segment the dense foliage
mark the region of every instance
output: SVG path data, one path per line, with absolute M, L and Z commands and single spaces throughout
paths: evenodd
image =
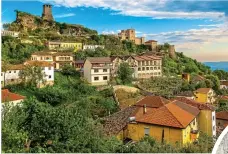
M 17 39 L 9 36 L 4 36 L 6 37 L 2 37 L 2 60 L 8 61 L 11 64 L 18 64 L 23 62 L 26 60 L 30 59 L 31 54 L 37 51 L 40 51 L 44 49 L 44 46 L 42 45 L 28 44 L 24 44 L 20 42 L 21 41 Z
M 118 69 L 117 74 L 118 78 L 121 80 L 122 84 L 130 84 L 132 81 L 133 80 L 133 76 L 132 75 L 134 71 L 130 67 L 128 63 L 121 63 Z
M 163 73 L 166 75 L 173 75 L 185 73 L 196 73 L 196 74 L 200 73 L 207 74 L 211 73 L 211 71 L 209 67 L 188 57 L 187 57 L 182 53 L 176 53 L 177 57 L 176 59 L 173 59 L 168 56 L 165 56 L 163 59 L 163 64 L 164 68 L 163 69 Z

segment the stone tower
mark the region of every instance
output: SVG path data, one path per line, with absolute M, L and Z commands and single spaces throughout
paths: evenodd
M 53 21 L 54 19 L 52 15 L 52 5 L 46 4 L 44 4 L 43 7 L 42 19 L 50 21 Z
M 174 45 L 170 45 L 169 48 L 169 56 L 173 59 L 175 59 L 176 58 L 175 47 Z

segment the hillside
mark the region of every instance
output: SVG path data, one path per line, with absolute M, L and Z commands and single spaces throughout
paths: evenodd
M 9 24 L 5 24 L 4 27 L 5 28 L 9 29 L 8 30 L 24 32 L 28 32 L 30 34 L 40 34 L 43 32 L 56 32 L 54 33 L 70 36 L 83 36 L 85 37 L 98 34 L 96 30 L 92 30 L 81 25 L 61 23 L 55 21 L 51 21 L 43 20 L 41 17 L 30 14 L 29 13 L 16 10 L 16 20 L 13 22 Z

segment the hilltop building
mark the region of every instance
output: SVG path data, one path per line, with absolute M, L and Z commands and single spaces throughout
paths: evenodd
M 118 57 L 88 57 L 84 64 L 84 76 L 92 85 L 103 84 L 107 84 L 110 79 L 110 77 L 115 77 L 117 74 L 118 69 L 120 64 L 125 62 L 129 64 L 130 68 L 134 70 L 134 73 L 132 74 L 133 78 L 143 78 L 158 77 L 162 76 L 162 60 L 160 57 L 154 56 L 130 56 L 120 57 L 116 56 Z M 103 76 L 105 76 L 104 79 L 103 78 L 102 80 Z
M 203 103 L 207 103 L 212 104 L 216 101 L 215 98 L 216 95 L 213 89 L 209 88 L 200 88 L 195 91 L 194 92 L 195 98 L 197 99 L 194 99 L 198 102 Z
M 223 80 L 221 81 L 220 82 L 220 89 L 228 89 L 228 80 Z
M 84 65 L 84 76 L 87 80 L 87 81 L 93 85 L 106 85 L 110 79 L 111 60 L 111 58 L 109 57 L 88 57 L 85 62 Z
M 13 31 L 3 30 L 1 32 L 2 37 L 3 36 L 11 36 L 17 38 L 19 37 L 19 34 L 20 32 Z
M 65 65 L 70 64 L 68 65 L 73 65 L 74 60 L 73 53 L 69 52 L 64 52 L 48 51 L 44 51 L 42 52 L 36 52 L 31 55 L 31 60 L 34 61 L 40 61 L 49 62 L 54 65 L 54 68 L 58 70 L 59 69 L 60 69 Z
M 203 132 L 212 137 L 212 136 L 216 136 L 216 118 L 215 107 L 212 106 L 212 105 L 200 103 L 195 100 L 189 99 L 185 97 L 177 97 L 173 99 L 176 100 L 177 100 L 190 105 L 195 107 L 199 109 L 200 110 L 199 119 L 199 130 Z
M 227 125 L 228 127 L 228 111 L 220 111 L 222 112 L 217 112 L 216 115 L 216 124 L 219 130 L 220 129 L 221 131 L 226 128 Z
M 52 13 L 52 5 L 46 4 L 44 4 L 43 7 L 42 19 L 50 21 L 53 21 L 54 19 Z
M 61 50 L 59 51 L 64 50 L 73 50 L 75 52 L 79 50 L 82 50 L 82 43 L 74 42 L 70 42 L 54 41 L 48 41 L 46 45 L 47 46 L 49 50 Z
M 83 45 L 83 50 L 89 49 L 92 50 L 96 50 L 94 49 L 99 48 L 104 49 L 104 45 Z
M 153 40 L 149 40 L 145 42 L 145 45 L 150 47 L 148 48 L 153 52 L 157 52 L 157 48 L 158 46 L 157 41 Z
M 184 98 L 179 97 L 171 101 L 159 96 L 146 96 L 146 97 L 137 102 L 136 104 L 126 108 L 108 117 L 104 118 L 104 130 L 107 135 L 111 136 L 115 135 L 119 139 L 124 141 L 125 139 L 129 140 L 138 141 L 146 136 L 150 136 L 154 138 L 159 142 L 164 143 L 164 142 L 176 145 L 177 143 L 181 145 L 185 145 L 193 142 L 198 139 L 200 130 L 206 133 L 210 136 L 216 136 L 215 112 L 215 108 L 207 104 L 203 104 L 183 97 Z
M 138 45 L 144 44 L 145 40 L 145 37 L 136 37 L 135 29 L 129 29 L 125 30 L 121 30 L 120 34 L 119 32 L 118 34 L 118 38 L 119 36 L 120 40 L 128 40 L 133 42 Z
M 20 77 L 20 73 L 27 67 L 25 66 L 37 66 L 42 68 L 42 72 L 44 75 L 43 77 L 44 83 L 38 83 L 37 87 L 41 88 L 47 85 L 53 85 L 54 83 L 54 67 L 51 63 L 43 61 L 27 61 L 22 64 L 16 65 L 11 65 L 7 71 L 5 72 L 1 72 L 1 84 L 3 85 L 5 81 L 5 85 L 14 84 L 20 83 L 22 81 Z

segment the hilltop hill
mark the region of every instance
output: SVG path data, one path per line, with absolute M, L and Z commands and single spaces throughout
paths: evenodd
M 69 36 L 74 36 L 87 37 L 93 35 L 97 35 L 97 31 L 96 30 L 92 30 L 81 25 L 72 24 L 60 23 L 55 21 L 51 21 L 43 20 L 41 17 L 30 14 L 29 13 L 16 10 L 16 20 L 13 22 L 9 24 L 6 24 L 3 26 L 9 30 L 15 31 L 26 32 L 34 34 L 34 33 L 49 32 L 55 32 L 55 33 L 64 35 Z

